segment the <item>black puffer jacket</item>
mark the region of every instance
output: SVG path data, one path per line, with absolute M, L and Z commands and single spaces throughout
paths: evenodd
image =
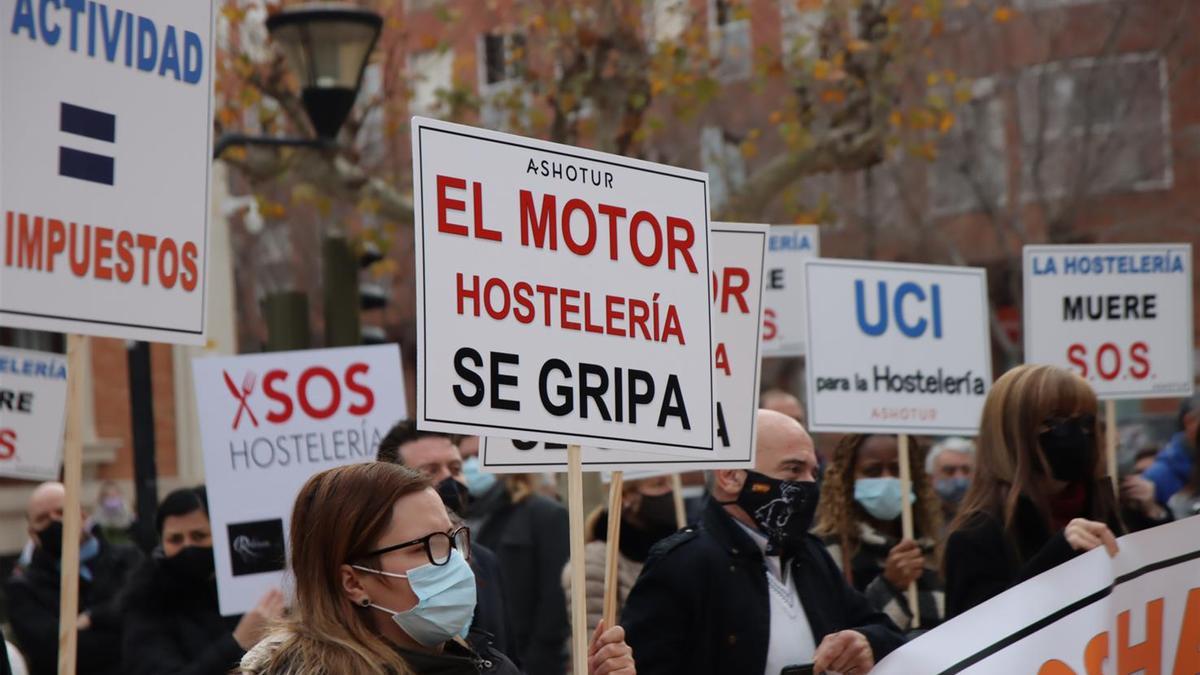
M 128 675 L 224 675 L 236 666 L 244 653 L 233 638 L 232 633 L 241 616 L 223 617 L 219 614 L 215 579 L 201 586 L 178 579 L 164 565 L 160 555 L 155 555 L 144 567 L 128 597 L 124 625 L 123 674 Z

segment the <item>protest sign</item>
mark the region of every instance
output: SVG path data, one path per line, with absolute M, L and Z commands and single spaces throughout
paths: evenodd
M 1119 538 L 1120 554 L 1113 559 L 1100 547 L 1013 588 L 918 637 L 883 660 L 871 672 L 878 675 L 978 673 L 1037 673 L 1041 675 L 1100 675 L 1104 673 L 1156 673 L 1193 674 L 1200 671 L 1200 518 L 1190 518 Z
M 206 358 L 193 361 L 221 614 L 228 615 L 248 611 L 269 588 L 281 586 L 290 517 L 296 493 L 312 475 L 335 466 L 374 460 L 379 442 L 394 424 L 407 416 L 399 350 L 396 345 L 372 346 Z
M 715 416 L 717 445 L 711 457 L 691 458 L 667 455 L 650 448 L 636 451 L 586 447 L 582 448 L 582 466 L 587 471 L 652 470 L 658 475 L 665 471 L 681 471 L 720 468 L 747 468 L 753 466 L 757 401 L 760 371 L 760 346 L 764 253 L 767 236 L 766 226 L 715 222 L 711 229 L 713 277 L 712 289 L 714 354 L 711 360 L 717 399 Z M 480 461 L 486 471 L 497 473 L 546 471 L 567 466 L 567 453 L 565 444 L 486 437 L 481 440 Z M 636 478 L 628 473 L 626 479 Z
M 694 457 L 711 455 L 714 448 L 712 357 L 713 342 L 710 333 L 708 191 L 706 174 L 597 152 L 421 118 L 413 118 L 413 141 L 418 344 L 418 427 L 432 430 L 657 451 Z
M 62 354 L 6 348 L 0 348 L 0 476 L 45 481 L 58 479 L 61 464 L 64 424 L 67 400 L 67 360 Z
M 1192 244 L 1138 244 L 1134 245 L 1025 246 L 1024 251 L 1024 329 L 1026 362 L 1057 365 L 1072 370 L 1086 379 L 1101 399 L 1184 397 L 1193 393 L 1194 362 Z
M 203 344 L 212 122 L 212 56 L 215 3 L 144 0 L 107 0 L 99 2 L 0 0 L 0 213 L 0 324 L 17 327 L 186 344 Z
M 819 256 L 819 227 L 815 225 L 777 225 L 770 228 L 764 287 L 763 334 L 762 341 L 764 357 L 789 357 L 802 356 L 805 352 L 806 322 L 805 297 L 802 280 L 804 260 Z
M 992 381 L 986 274 L 984 269 L 810 258 L 805 264 L 804 277 L 808 316 L 808 352 L 807 385 L 810 429 L 825 432 L 923 433 L 945 435 L 976 435 L 982 405 Z

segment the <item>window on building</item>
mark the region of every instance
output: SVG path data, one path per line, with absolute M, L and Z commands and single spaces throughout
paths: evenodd
M 525 36 L 515 33 L 493 33 L 483 34 L 481 42 L 483 72 L 482 82 L 488 87 L 502 84 L 520 78 L 525 55 Z
M 717 77 L 725 82 L 749 79 L 752 69 L 752 49 L 750 20 L 743 15 L 741 3 L 730 0 L 709 0 L 709 20 L 711 49 L 717 60 Z
M 414 114 L 434 116 L 441 112 L 443 95 L 453 87 L 453 75 L 454 55 L 451 50 L 433 50 L 411 55 L 408 62 L 408 68 L 412 93 L 410 108 Z
M 652 0 L 647 3 L 645 19 L 648 37 L 655 42 L 671 42 L 678 41 L 682 36 L 690 20 L 688 0 Z
M 707 126 L 702 129 L 700 141 L 702 170 L 709 174 L 710 196 L 710 207 L 715 212 L 722 208 L 731 196 L 746 182 L 746 167 L 739 143 L 718 127 Z
M 1168 188 L 1172 182 L 1170 151 L 1166 67 L 1157 54 L 1138 54 L 1098 59 L 1082 59 L 1033 67 L 1019 77 L 1017 92 L 1022 148 L 1022 193 L 1024 200 L 1087 193 L 1094 194 L 1125 190 L 1147 190 Z
M 811 59 L 818 56 L 820 44 L 819 36 L 828 16 L 822 0 L 780 0 L 781 28 L 781 50 L 785 63 L 793 63 L 799 59 Z
M 364 69 L 359 96 L 359 106 L 370 106 L 362 120 L 362 124 L 355 141 L 364 159 L 369 162 L 381 161 L 386 153 L 385 140 L 385 108 L 382 100 L 383 90 L 382 68 L 380 64 L 371 64 Z
M 954 125 L 938 144 L 936 159 L 927 172 L 927 184 L 931 209 L 934 215 L 948 215 L 982 210 L 985 205 L 999 205 L 1007 200 L 1008 172 L 1004 118 L 1004 103 L 998 94 L 993 79 L 982 79 L 974 83 L 972 100 L 959 108 Z

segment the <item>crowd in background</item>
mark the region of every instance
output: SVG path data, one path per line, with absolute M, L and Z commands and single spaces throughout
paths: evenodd
M 911 439 L 908 495 L 902 492 L 899 440 L 891 435 L 846 435 L 819 449 L 803 427 L 804 411 L 796 397 L 776 389 L 762 395 L 755 469 L 711 471 L 706 477 L 707 500 L 679 530 L 670 478 L 662 476 L 624 482 L 616 576 L 621 626 L 601 625 L 609 512 L 601 506 L 587 517 L 585 559 L 590 673 L 649 673 L 782 673 L 795 664 L 860 675 L 904 641 L 1081 552 L 1102 546 L 1114 554 L 1120 534 L 1200 514 L 1200 395 L 1182 403 L 1170 442 L 1154 448 L 1144 427 L 1123 429 L 1117 495 L 1105 464 L 1096 396 L 1082 379 L 1050 366 L 1021 366 L 999 378 L 988 395 L 978 438 Z M 30 541 L 5 589 L 14 643 L 0 671 L 46 675 L 57 672 L 60 557 L 65 544 L 80 547 L 78 673 L 137 675 L 219 675 L 235 669 L 266 675 L 299 672 L 461 673 L 487 672 L 562 675 L 571 671 L 567 512 L 543 475 L 494 475 L 481 471 L 476 438 L 457 438 L 400 424 L 381 442 L 376 463 L 321 472 L 304 487 L 293 511 L 289 568 L 297 586 L 289 601 L 279 589 L 269 591 L 243 616 L 219 614 L 207 498 L 203 485 L 167 494 L 157 511 L 158 546 L 145 555 L 129 541 L 132 516 L 117 486 L 105 486 L 78 542 L 63 542 L 64 489 L 60 483 L 43 483 L 31 495 L 26 509 Z M 905 498 L 912 504 L 914 536 L 904 537 L 900 517 Z M 905 591 L 916 584 L 916 614 Z

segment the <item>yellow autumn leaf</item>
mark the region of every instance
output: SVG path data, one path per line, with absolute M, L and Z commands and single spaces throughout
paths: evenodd
M 939 81 L 939 75 L 936 73 L 929 73 L 926 78 L 927 85 L 932 87 L 937 85 Z
M 955 90 L 954 98 L 956 103 L 960 105 L 964 104 L 972 100 L 973 96 L 971 90 L 967 87 L 960 87 Z
M 741 144 L 741 153 L 745 158 L 750 159 L 756 156 L 758 151 L 757 144 L 751 141 L 746 141 Z
M 852 39 L 847 44 L 847 50 L 853 54 L 868 50 L 870 47 L 869 43 L 860 39 Z
M 1005 6 L 1002 6 L 995 9 L 993 13 L 993 20 L 997 23 L 1006 23 L 1012 19 L 1014 15 L 1013 9 Z
M 840 89 L 827 89 L 821 93 L 821 100 L 826 103 L 833 104 L 838 104 L 844 102 L 846 98 L 846 95 L 844 91 Z
M 941 134 L 945 134 L 948 133 L 955 123 L 955 116 L 949 112 L 943 112 L 939 121 L 938 129 Z
M 903 121 L 903 117 L 899 110 L 893 110 L 889 115 L 889 121 L 892 126 L 899 127 Z
M 770 113 L 768 120 L 772 125 L 776 125 L 780 123 L 783 117 L 782 112 L 777 110 Z
M 813 61 L 812 73 L 813 77 L 818 80 L 824 80 L 828 78 L 832 70 L 832 66 L 830 62 L 824 59 L 817 59 Z

